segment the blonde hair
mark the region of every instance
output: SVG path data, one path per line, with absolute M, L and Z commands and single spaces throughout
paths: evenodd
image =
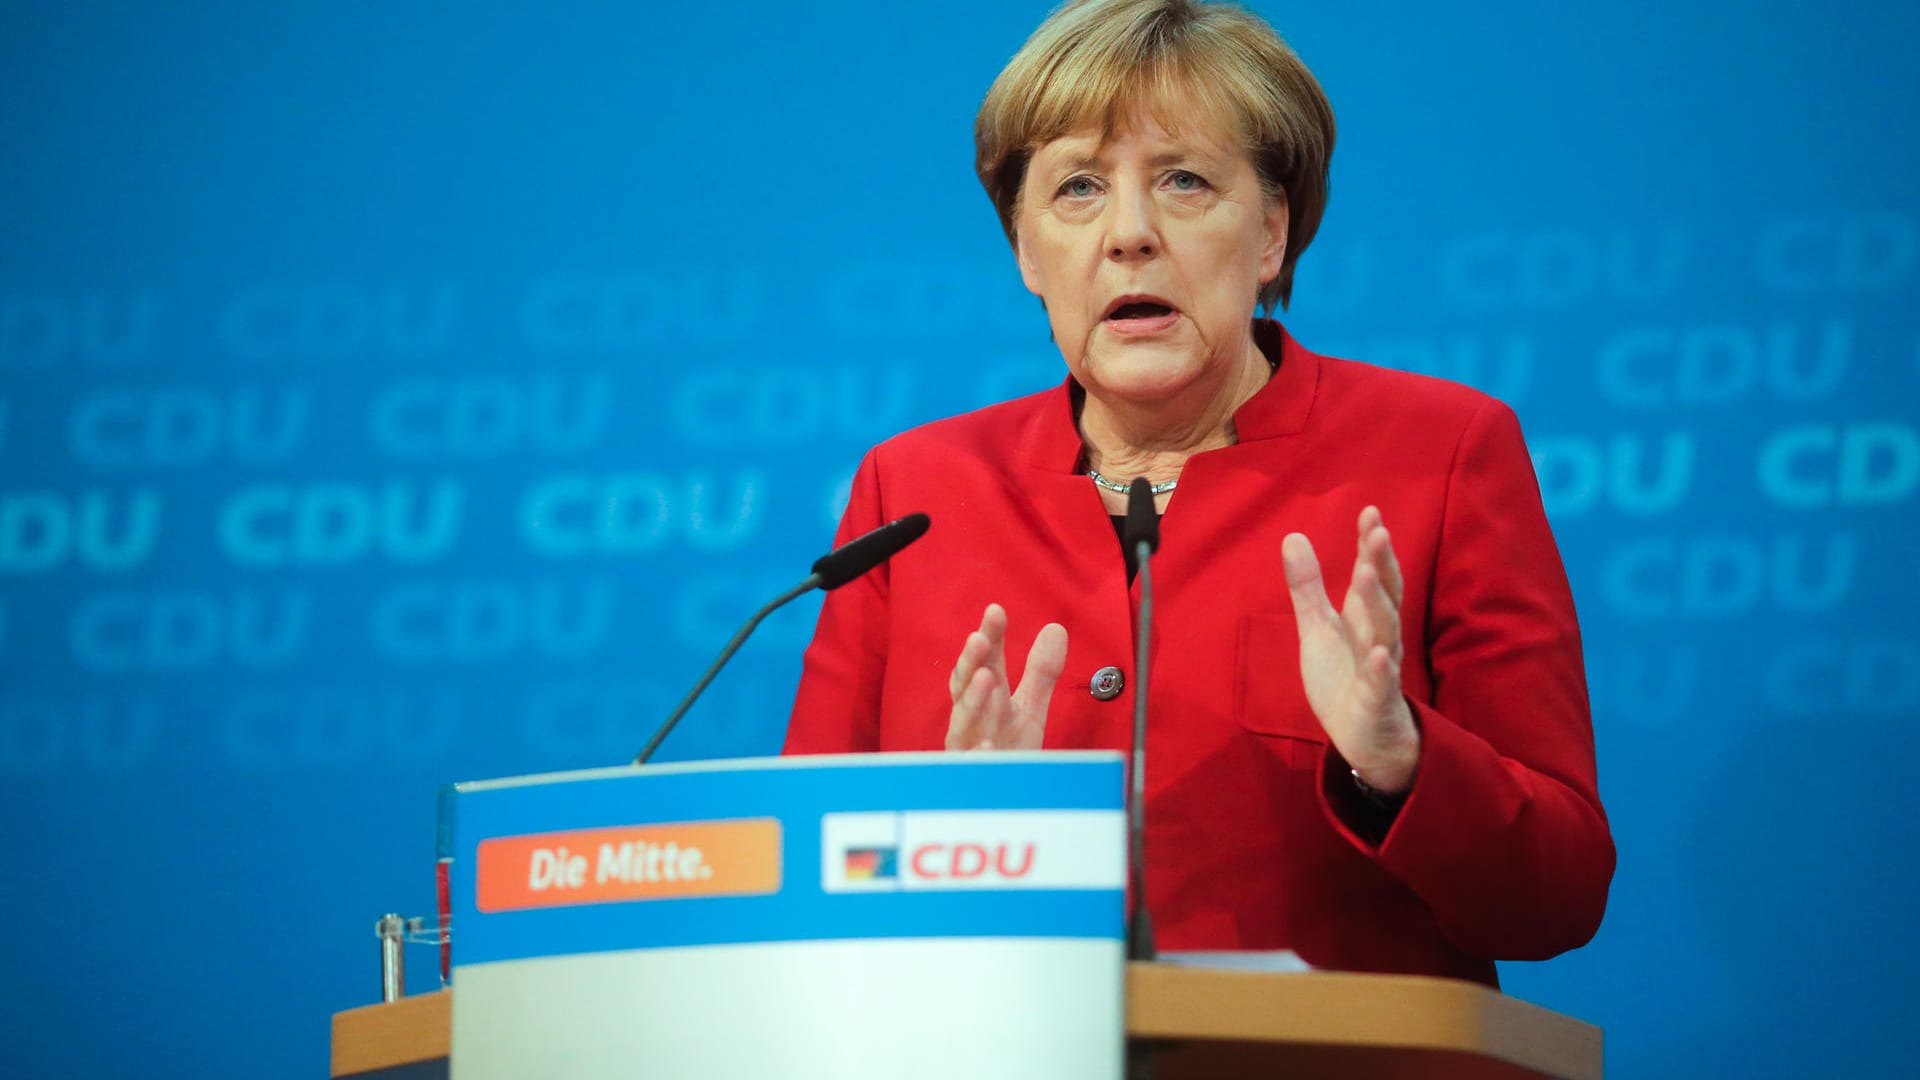
M 1296 261 L 1316 233 L 1325 205 L 1335 123 L 1330 104 L 1314 76 L 1265 21 L 1239 7 L 1193 0 L 1072 0 L 1049 16 L 1015 55 L 989 89 L 975 120 L 976 172 L 994 204 L 1009 242 L 1016 240 L 1015 215 L 1029 160 L 1040 146 L 1067 133 L 1097 125 L 1109 132 L 1141 110 L 1173 132 L 1195 112 L 1239 136 L 1270 198 L 1284 194 L 1290 218 L 1281 271 L 1260 289 L 1258 300 L 1266 308 L 1289 302 Z

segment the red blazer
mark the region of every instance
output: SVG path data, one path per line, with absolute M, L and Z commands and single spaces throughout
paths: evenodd
M 1238 444 L 1191 457 L 1166 509 L 1152 575 L 1155 591 L 1147 768 L 1148 896 L 1161 949 L 1292 949 L 1318 967 L 1456 976 L 1497 985 L 1493 959 L 1543 959 L 1587 942 L 1600 922 L 1616 856 L 1596 787 L 1594 753 L 1575 610 L 1516 417 L 1503 403 L 1460 385 L 1312 354 L 1268 321 L 1255 334 L 1278 373 L 1234 415 Z M 1055 389 L 914 429 L 877 446 L 861 463 L 839 535 L 844 540 L 914 510 L 931 514 L 930 533 L 887 565 L 828 595 L 809 649 L 785 747 L 788 753 L 941 750 L 949 717 L 948 672 L 989 601 L 1009 611 L 1008 675 L 1017 684 L 1031 637 L 1049 620 L 1069 631 L 1067 669 L 1051 700 L 1046 747 L 1130 749 L 1133 700 L 1130 614 L 1137 603 L 1108 514 L 1088 478 L 1073 471 L 1080 453 L 1070 381 Z M 1357 513 L 1370 502 L 1381 508 L 1405 576 L 1403 689 L 1423 730 L 1423 755 L 1412 791 L 1383 838 L 1368 835 L 1368 814 L 1303 696 L 1295 621 L 1280 561 L 1283 535 L 1300 530 L 1314 542 L 1336 608 L 1351 574 Z M 1111 664 L 1127 675 L 1125 691 L 1103 702 L 1088 690 L 1095 671 Z

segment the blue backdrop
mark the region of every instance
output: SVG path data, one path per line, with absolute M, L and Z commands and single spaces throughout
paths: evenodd
M 751 606 L 798 577 L 828 541 L 847 477 L 867 445 L 906 426 L 1053 383 L 1061 368 L 971 172 L 970 117 L 993 75 L 1045 12 L 1039 3 L 650 5 L 81 4 L 7 4 L 0 38 L 0 793 L 8 1069 L 18 1075 L 312 1075 L 323 1066 L 329 1013 L 375 999 L 377 914 L 430 912 L 434 789 L 439 782 L 624 761 Z M 1260 4 L 1322 78 L 1342 123 L 1327 225 L 1302 262 L 1290 326 L 1310 347 L 1471 382 L 1512 402 L 1525 424 L 1586 629 L 1602 782 L 1621 856 L 1607 921 L 1592 946 L 1551 963 L 1503 967 L 1511 992 L 1604 1024 L 1615 1076 L 1885 1074 L 1907 1064 L 1917 876 L 1908 815 L 1920 678 L 1913 551 L 1920 484 L 1920 217 L 1916 8 L 1907 4 L 1434 5 L 1390 0 L 1360 6 Z M 771 620 L 665 749 L 672 759 L 774 751 L 817 603 Z

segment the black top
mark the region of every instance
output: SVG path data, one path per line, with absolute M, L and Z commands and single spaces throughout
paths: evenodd
M 1126 515 L 1109 515 L 1116 534 L 1116 539 L 1120 542 L 1127 573 L 1127 580 L 1130 585 L 1138 573 L 1136 552 L 1128 548 L 1125 544 L 1125 533 Z M 1156 520 L 1160 520 L 1164 515 L 1156 515 Z

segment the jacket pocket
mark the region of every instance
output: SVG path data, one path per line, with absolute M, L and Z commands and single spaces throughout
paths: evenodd
M 1237 636 L 1235 713 L 1239 723 L 1251 732 L 1314 744 L 1326 744 L 1327 736 L 1306 701 L 1301 676 L 1299 641 L 1295 616 L 1291 612 L 1276 614 L 1255 614 L 1242 617 Z

